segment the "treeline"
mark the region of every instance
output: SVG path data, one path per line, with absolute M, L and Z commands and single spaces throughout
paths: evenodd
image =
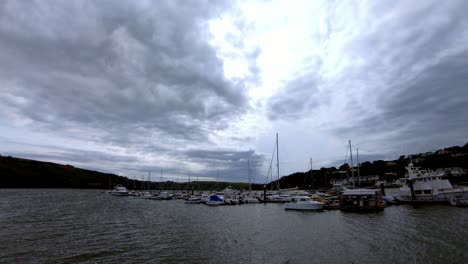
M 108 189 L 110 182 L 123 184 L 127 182 L 127 178 L 113 174 L 104 173 L 95 171 L 76 168 L 70 165 L 63 165 L 54 163 L 18 158 L 7 156 L 0 156 L 0 188 L 83 188 Z
M 135 180 L 112 174 L 77 168 L 70 165 L 63 165 L 49 162 L 45 162 L 0 155 L 0 188 L 72 188 L 95 189 L 109 189 L 116 185 L 121 184 L 132 190 L 221 190 L 229 186 L 239 190 L 248 190 L 248 183 L 217 182 L 209 181 L 186 183 L 181 183 L 169 181 L 163 182 L 155 182 Z M 410 156 L 401 156 L 398 160 L 388 161 L 380 160 L 362 163 L 359 167 L 360 176 L 364 181 L 366 176 L 373 176 L 381 180 L 391 181 L 405 176 L 405 168 L 411 160 L 417 166 L 434 170 L 441 168 L 459 167 L 465 171 L 464 176 L 449 178 L 453 181 L 468 181 L 468 143 L 462 147 L 456 146 L 439 150 L 435 152 L 416 154 Z M 352 169 L 357 177 L 357 166 L 352 168 L 346 163 L 337 168 L 333 167 L 304 172 L 297 172 L 280 178 L 279 184 L 280 188 L 292 188 L 297 187 L 301 189 L 320 188 L 327 188 L 331 187 L 330 181 L 350 178 Z M 277 189 L 277 181 L 266 184 L 267 189 Z M 263 184 L 253 184 L 251 189 L 258 190 L 263 189 Z
M 160 182 L 133 180 L 123 176 L 78 168 L 72 166 L 33 160 L 0 155 L 0 188 L 69 188 L 92 189 L 109 189 L 116 185 L 120 184 L 132 190 L 209 190 L 218 191 L 230 186 L 234 189 L 243 190 L 248 190 L 248 183 L 242 183 L 211 182 L 209 181 L 186 183 L 179 183 L 171 181 Z M 260 189 L 263 185 L 254 185 L 251 188 Z
M 417 166 L 433 170 L 447 168 L 458 167 L 464 169 L 464 175 L 460 177 L 448 177 L 453 182 L 468 181 L 467 170 L 468 172 L 468 143 L 462 147 L 456 146 L 439 150 L 435 152 L 416 154 L 408 156 L 400 156 L 399 159 L 390 161 L 377 160 L 372 162 L 364 162 L 359 167 L 359 173 L 364 180 L 368 176 L 377 176 L 379 180 L 391 181 L 405 177 L 406 170 L 405 167 L 412 161 Z M 331 187 L 330 182 L 334 180 L 340 180 L 352 177 L 352 171 L 349 164 L 345 163 L 338 168 L 333 167 L 304 172 L 297 172 L 280 178 L 279 184 L 280 188 L 290 188 L 299 187 L 300 189 L 321 188 L 327 188 Z M 272 182 L 268 183 L 267 188 L 277 188 L 277 182 Z M 358 174 L 358 169 L 356 165 L 353 169 L 356 178 Z M 354 181 L 357 182 L 357 177 Z

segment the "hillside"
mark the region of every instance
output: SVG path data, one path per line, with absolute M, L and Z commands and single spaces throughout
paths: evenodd
M 188 183 L 164 182 L 147 182 L 129 179 L 123 176 L 78 168 L 72 166 L 0 155 L 0 188 L 72 188 L 95 189 L 108 189 L 117 184 L 121 184 L 131 189 L 144 189 L 159 190 L 163 189 L 184 190 L 193 188 L 200 190 L 220 190 L 230 185 L 236 189 L 247 189 L 247 183 L 205 182 L 193 183 L 189 187 Z M 433 170 L 456 167 L 461 168 L 463 175 L 449 178 L 452 182 L 468 181 L 468 143 L 461 147 L 457 146 L 446 148 L 437 151 L 410 155 L 414 165 Z M 330 187 L 330 181 L 342 179 L 351 176 L 351 169 L 348 164 L 344 164 L 337 168 L 333 167 L 304 172 L 297 172 L 280 178 L 280 188 L 289 188 L 298 187 L 302 189 Z M 379 160 L 371 162 L 363 162 L 359 168 L 361 177 L 377 177 L 381 180 L 389 181 L 404 177 L 406 167 L 410 161 L 410 156 L 402 156 L 398 159 L 390 161 Z M 257 190 L 262 188 L 263 184 L 257 184 L 252 187 Z M 266 188 L 270 189 L 272 183 L 268 183 Z M 357 167 L 354 167 L 355 175 L 357 175 Z
M 236 189 L 247 189 L 247 183 L 211 182 L 207 181 L 189 184 L 185 183 L 178 183 L 170 181 L 162 182 L 149 182 L 129 179 L 123 176 L 78 168 L 72 166 L 33 160 L 0 155 L 0 188 L 69 188 L 92 189 L 108 189 L 117 184 L 121 184 L 130 189 L 136 189 L 159 190 L 165 189 L 176 190 L 188 190 L 192 188 L 196 190 L 220 190 L 229 186 Z M 253 188 L 261 188 L 261 185 L 254 185 Z
M 77 168 L 70 165 L 63 165 L 54 163 L 11 157 L 0 156 L 0 188 L 84 188 L 107 189 L 110 183 L 127 183 L 127 178 L 111 174 Z
M 458 176 L 454 176 L 447 173 L 450 181 L 454 183 L 468 181 L 468 143 L 461 147 L 455 146 L 438 150 L 439 151 L 416 154 L 412 154 L 409 156 L 400 156 L 399 159 L 390 161 L 378 160 L 371 162 L 364 162 L 359 167 L 361 178 L 365 179 L 371 177 L 389 181 L 395 180 L 404 177 L 406 172 L 405 167 L 409 164 L 411 159 L 416 166 L 433 170 L 441 169 L 442 170 L 449 168 L 457 167 L 463 169 L 463 175 Z M 297 172 L 280 178 L 280 188 L 292 188 L 297 186 L 302 189 L 315 188 L 327 188 L 331 186 L 330 181 L 345 179 L 351 176 L 351 167 L 346 163 L 337 168 L 334 167 L 304 172 Z M 354 169 L 355 176 L 357 176 L 357 165 Z M 272 183 L 268 183 L 268 188 L 271 188 Z

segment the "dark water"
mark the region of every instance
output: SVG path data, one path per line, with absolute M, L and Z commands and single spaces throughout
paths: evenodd
M 284 211 L 282 205 L 268 204 L 216 207 L 201 205 L 188 205 L 181 201 L 157 201 L 126 197 L 113 197 L 94 190 L 33 190 L 0 190 L 0 262 L 5 263 L 170 263 L 468 263 L 468 209 L 448 206 L 426 206 L 415 208 L 408 206 L 392 206 L 377 214 L 363 214 L 343 213 L 339 211 L 305 212 Z

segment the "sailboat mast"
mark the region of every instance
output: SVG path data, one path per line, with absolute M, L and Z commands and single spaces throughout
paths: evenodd
M 252 191 L 251 182 L 250 167 L 250 159 L 248 159 L 248 179 L 249 189 L 249 193 L 253 192 Z
M 148 172 L 148 176 L 147 185 L 148 190 L 150 190 L 150 172 Z
M 360 167 L 359 156 L 358 147 L 357 149 L 357 164 L 358 180 L 358 184 L 360 187 Z
M 161 192 L 164 188 L 163 179 L 163 169 L 161 168 L 160 176 L 161 184 Z
M 351 144 L 351 140 L 349 140 L 350 156 L 351 165 L 351 169 L 352 177 L 353 187 L 355 187 L 354 172 L 353 165 L 354 167 L 353 162 L 352 151 Z
M 310 177 L 311 183 L 311 187 L 310 190 L 312 188 L 313 182 L 313 174 L 312 176 L 313 170 L 313 162 L 311 157 L 310 160 L 311 174 L 310 172 L 311 175 L 311 179 Z
M 277 152 L 276 150 L 277 154 L 277 177 L 278 181 L 277 185 L 278 187 L 278 191 L 280 188 L 280 181 L 279 164 L 279 150 L 278 137 L 278 133 L 276 133 L 276 142 Z

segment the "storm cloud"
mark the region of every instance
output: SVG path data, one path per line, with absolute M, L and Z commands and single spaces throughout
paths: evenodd
M 13 1 L 0 1 L 0 153 L 51 161 L 138 177 L 163 169 L 168 178 L 185 178 L 189 175 L 233 181 L 246 181 L 248 160 L 259 183 L 265 180 L 276 132 L 280 135 L 281 175 L 306 170 L 305 161 L 313 157 L 315 167 L 333 165 L 342 158 L 349 138 L 365 160 L 388 158 L 462 144 L 468 142 L 468 18 L 467 1 L 394 1 L 390 2 L 340 1 L 244 1 L 240 2 L 222 1 Z

